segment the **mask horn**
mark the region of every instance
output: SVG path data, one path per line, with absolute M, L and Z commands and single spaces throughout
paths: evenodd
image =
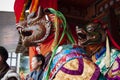
M 43 9 L 40 5 L 37 12 L 37 13 L 36 15 L 34 11 L 34 13 L 30 13 L 27 18 L 27 23 L 30 24 L 35 22 L 39 20 L 43 15 Z M 35 17 L 33 16 L 38 15 Z
M 40 6 L 39 5 L 37 17 L 39 18 L 43 16 L 43 8 Z

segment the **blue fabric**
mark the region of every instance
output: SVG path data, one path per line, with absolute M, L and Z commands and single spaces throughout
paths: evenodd
M 42 80 L 43 74 L 43 70 L 38 71 L 40 72 L 36 71 L 31 72 L 29 77 L 33 78 L 35 80 Z
M 106 49 L 107 48 L 103 47 L 100 52 L 96 53 L 96 59 L 100 58 L 100 57 L 105 53 Z

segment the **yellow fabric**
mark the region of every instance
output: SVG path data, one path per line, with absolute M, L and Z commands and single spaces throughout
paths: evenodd
M 92 76 L 95 70 L 95 65 L 91 62 L 89 60 L 83 59 L 84 63 L 83 73 L 80 75 L 73 75 L 67 74 L 61 71 L 61 70 L 58 72 L 53 80 L 90 80 L 90 79 Z M 77 70 L 78 68 L 78 61 L 79 60 L 75 59 L 73 60 L 72 60 L 64 65 L 65 68 L 72 70 Z

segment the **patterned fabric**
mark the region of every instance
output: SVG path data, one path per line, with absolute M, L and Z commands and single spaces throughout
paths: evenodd
M 58 47 L 57 52 L 55 55 L 55 57 L 54 57 L 50 66 L 50 72 L 49 79 L 52 80 L 53 80 L 53 79 L 59 70 L 61 70 L 67 74 L 73 75 L 78 76 L 76 75 L 81 75 L 83 72 L 83 67 L 84 69 L 83 62 L 83 57 L 85 57 L 85 53 L 86 54 L 83 49 L 78 47 L 77 45 L 77 47 L 72 45 L 65 45 Z M 64 64 L 72 60 L 77 59 L 78 60 L 78 64 L 75 65 L 78 65 L 78 70 L 71 70 L 67 69 L 64 67 L 63 66 Z M 97 66 L 98 65 L 95 66 L 96 68 L 93 74 L 94 75 L 92 75 L 90 80 L 97 80 L 99 76 L 100 70 Z M 47 76 L 47 72 L 45 72 L 42 80 L 46 80 L 45 77 Z M 47 67 L 45 71 L 48 69 Z
M 120 52 L 114 49 L 111 49 L 111 56 L 110 67 L 108 68 L 106 67 L 105 62 L 105 51 L 104 53 L 101 57 L 100 55 L 100 58 L 97 59 L 96 63 L 99 67 L 100 68 L 100 72 L 104 75 L 106 75 L 109 70 L 113 65 L 113 64 L 118 56 L 119 54 L 120 56 Z
M 50 66 L 51 70 L 50 72 L 52 72 L 50 74 L 54 73 L 55 76 L 54 70 L 57 72 L 58 69 L 59 71 L 60 67 L 61 66 L 67 62 L 78 57 L 82 57 L 82 54 L 86 54 L 82 51 L 85 51 L 80 48 L 75 47 L 71 45 L 63 45 L 62 48 L 62 50 L 56 54 L 56 55 L 53 59 L 52 63 L 51 64 L 51 68 Z M 59 49 L 59 48 L 58 47 L 58 49 Z
M 82 54 L 81 52 L 85 51 L 83 49 L 80 48 L 80 49 L 76 47 L 75 49 L 74 46 L 71 45 L 69 44 L 68 45 L 63 45 L 63 46 L 58 47 L 58 49 L 57 49 L 57 53 L 55 54 L 55 57 L 53 58 L 50 68 L 51 71 L 50 71 L 50 78 L 53 78 L 59 69 L 60 69 L 62 65 L 69 61 L 69 60 L 71 60 L 80 56 L 80 54 Z M 44 80 L 47 73 L 47 72 L 44 73 Z M 73 53 L 73 54 L 70 54 L 70 53 Z M 47 68 L 46 69 L 47 70 Z M 85 54 L 85 53 L 84 53 Z M 70 55 L 69 54 L 70 54 Z M 68 56 L 69 55 L 69 56 Z

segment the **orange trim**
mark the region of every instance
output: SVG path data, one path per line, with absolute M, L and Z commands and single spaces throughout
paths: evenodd
M 35 12 L 37 12 L 39 4 L 39 0 L 32 0 L 32 3 L 30 7 L 30 13 Z

